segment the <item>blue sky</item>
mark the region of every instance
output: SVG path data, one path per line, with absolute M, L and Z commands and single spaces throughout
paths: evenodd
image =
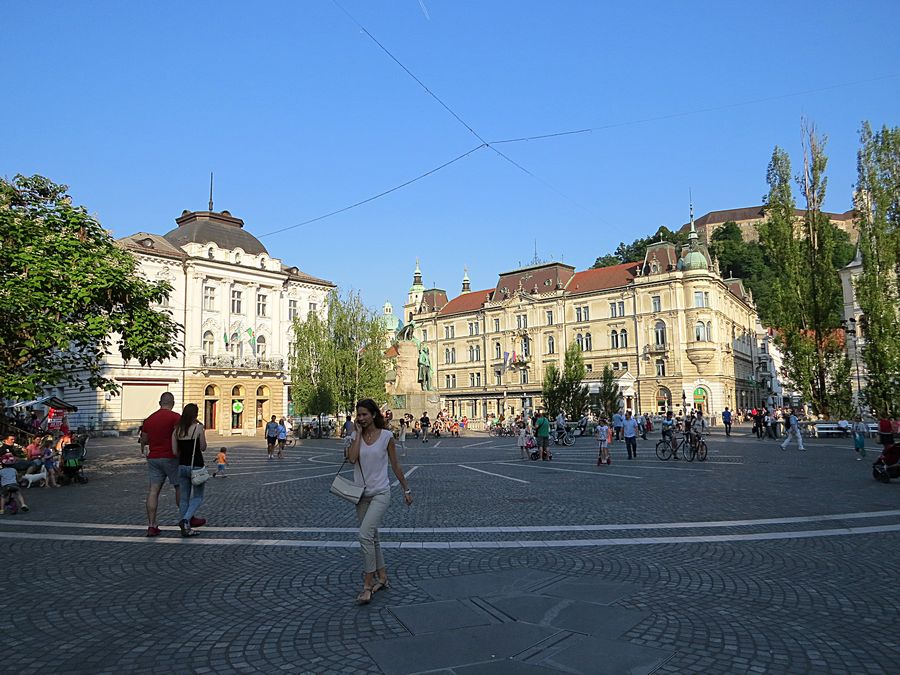
M 584 128 L 598 128 L 588 134 L 496 146 L 534 175 L 528 175 L 486 148 L 407 188 L 349 212 L 263 239 L 271 253 L 313 274 L 359 290 L 369 305 L 403 304 L 417 255 L 426 280 L 456 295 L 465 265 L 477 290 L 495 285 L 497 273 L 531 261 L 536 240 L 539 254 L 584 268 L 618 244 L 687 221 L 689 188 L 697 213 L 762 203 L 767 162 L 776 143 L 787 149 L 800 167 L 800 118 L 807 115 L 829 139 L 829 191 L 825 207 L 838 212 L 850 208 L 859 124 L 900 125 L 900 4 L 893 2 L 620 3 L 447 0 L 340 1 L 345 8 L 487 141 Z M 316 2 L 5 3 L 0 37 L 6 96 L 0 111 L 0 175 L 39 173 L 71 186 L 72 194 L 119 237 L 139 230 L 166 233 L 183 209 L 205 210 L 210 170 L 216 173 L 215 209 L 229 209 L 257 236 L 319 216 L 395 186 L 477 146 L 480 142 L 393 62 L 335 4 Z

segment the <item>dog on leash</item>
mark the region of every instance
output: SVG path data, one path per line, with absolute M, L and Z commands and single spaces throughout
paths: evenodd
M 19 483 L 20 486 L 30 488 L 34 483 L 38 483 L 39 487 L 43 487 L 47 485 L 48 474 L 46 466 L 42 466 L 39 473 L 25 474 L 20 478 Z

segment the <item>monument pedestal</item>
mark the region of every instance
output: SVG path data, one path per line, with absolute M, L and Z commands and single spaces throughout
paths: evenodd
M 420 418 L 423 412 L 427 412 L 430 418 L 434 418 L 440 409 L 440 397 L 437 391 L 423 391 L 421 385 L 418 381 L 418 363 L 419 351 L 417 345 L 410 341 L 400 341 L 395 344 L 398 352 L 393 364 L 394 375 L 393 380 L 387 385 L 388 405 L 391 409 L 395 419 L 407 413 L 411 414 L 415 420 Z

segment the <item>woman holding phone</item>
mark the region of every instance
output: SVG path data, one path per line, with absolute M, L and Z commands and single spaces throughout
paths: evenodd
M 349 444 L 345 452 L 347 461 L 354 466 L 354 483 L 364 487 L 363 495 L 356 507 L 359 524 L 359 540 L 364 560 L 364 588 L 355 601 L 359 604 L 369 604 L 375 592 L 389 587 L 385 563 L 379 540 L 378 529 L 390 503 L 390 483 L 388 475 L 388 462 L 403 488 L 405 504 L 412 505 L 413 498 L 403 471 L 398 462 L 393 434 L 386 426 L 385 420 L 376 403 L 371 399 L 363 399 L 357 403 L 355 420 Z

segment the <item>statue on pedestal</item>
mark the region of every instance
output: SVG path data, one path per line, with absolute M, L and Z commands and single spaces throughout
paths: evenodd
M 421 385 L 423 391 L 427 391 L 431 390 L 431 367 L 429 351 L 427 345 L 422 345 L 419 350 L 418 361 L 418 376 L 417 380 Z

